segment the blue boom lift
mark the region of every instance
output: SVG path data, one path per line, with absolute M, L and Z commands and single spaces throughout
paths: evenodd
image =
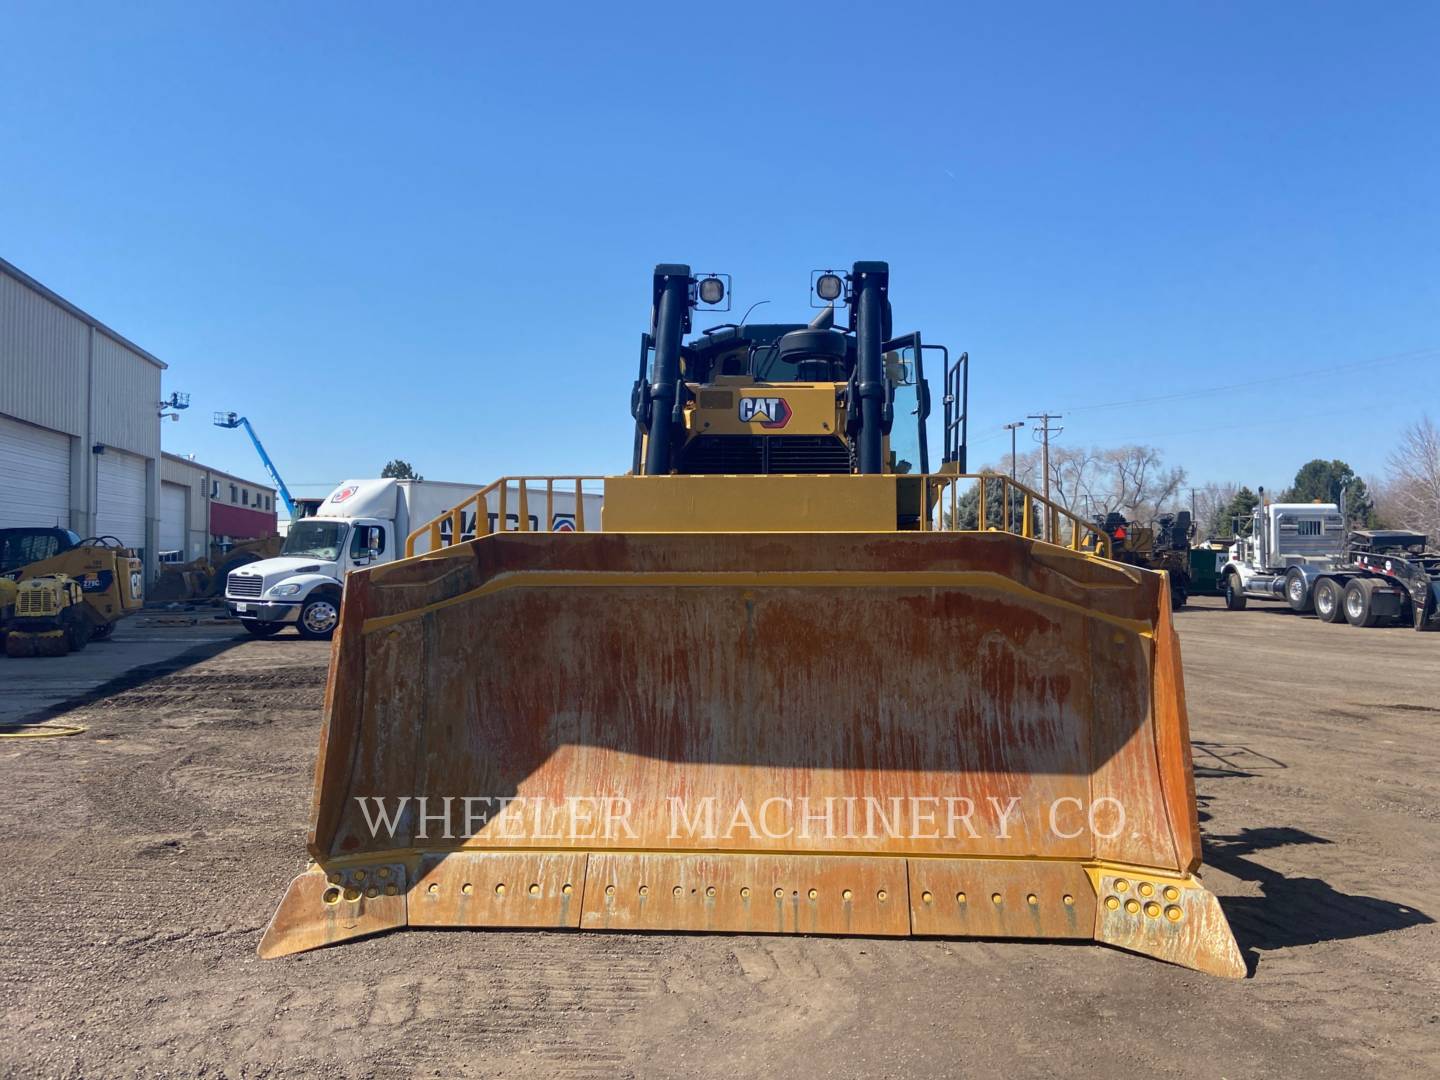
M 296 520 L 300 517 L 295 503 L 288 489 L 248 419 L 233 412 L 215 412 L 214 417 L 214 425 L 224 428 L 232 428 L 243 427 L 253 443 L 270 477 L 275 484 L 281 499 L 291 520 Z

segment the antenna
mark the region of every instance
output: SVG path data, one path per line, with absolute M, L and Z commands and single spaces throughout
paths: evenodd
M 757 306 L 770 303 L 769 299 L 764 299 L 751 304 L 744 314 L 737 328 L 736 337 L 740 337 L 749 316 Z

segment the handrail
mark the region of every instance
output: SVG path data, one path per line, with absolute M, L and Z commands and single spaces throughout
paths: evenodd
M 573 485 L 574 505 L 574 531 L 586 532 L 584 483 L 603 481 L 604 476 L 550 476 L 503 476 L 407 535 L 405 545 L 406 558 L 414 557 L 417 539 L 428 537 L 430 552 L 443 547 L 442 527 L 448 522 L 450 526 L 450 543 L 458 543 L 466 532 L 464 524 L 465 513 L 473 507 L 475 512 L 473 536 L 480 537 L 497 531 L 549 531 L 554 520 L 556 484 Z M 535 530 L 530 527 L 529 498 L 531 484 L 545 486 L 545 529 Z M 497 529 L 491 529 L 488 510 L 488 497 L 498 492 Z M 516 488 L 517 528 L 509 528 L 508 511 L 512 486 Z M 570 494 L 562 489 L 560 495 Z
M 1113 559 L 1111 539 L 1103 530 L 1006 475 L 997 473 L 924 475 L 924 501 L 918 518 L 921 531 L 1001 531 L 1081 551 L 1090 551 L 1103 558 Z M 568 495 L 573 484 L 575 531 L 584 532 L 598 527 L 598 522 L 586 528 L 584 483 L 604 481 L 604 476 L 509 476 L 497 480 L 410 533 L 405 540 L 406 558 L 414 556 L 417 540 L 428 537 L 430 552 L 445 546 L 442 528 L 449 523 L 451 544 L 466 534 L 465 514 L 474 507 L 474 538 L 498 531 L 548 531 L 554 520 L 557 485 L 563 485 L 559 494 Z M 535 530 L 530 527 L 530 485 L 545 488 L 545 529 Z M 491 527 L 487 501 L 492 494 L 498 495 L 497 529 Z M 518 511 L 516 527 L 510 528 L 508 511 L 513 488 Z M 960 491 L 965 483 L 974 483 L 975 498 L 969 501 Z
M 989 472 L 973 474 L 943 474 L 926 476 L 925 503 L 919 519 L 922 531 L 1001 531 L 1070 548 L 1089 551 L 1107 559 L 1113 558 L 1110 536 L 1100 528 L 1006 475 Z M 976 495 L 972 503 L 961 494 L 962 482 L 974 482 Z

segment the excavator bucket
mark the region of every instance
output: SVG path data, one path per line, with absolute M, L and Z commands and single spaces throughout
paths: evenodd
M 1179 652 L 1164 575 L 1005 531 L 615 531 L 627 489 L 607 482 L 605 532 L 495 534 L 350 576 L 334 649 L 308 842 L 313 865 L 292 882 L 259 947 L 270 958 L 400 927 L 497 927 L 1091 940 L 1232 978 L 1247 970 L 1216 898 L 1196 879 L 1200 847 Z M 677 477 L 700 530 L 714 498 L 692 498 L 696 481 L 724 494 L 739 483 L 784 512 L 779 481 L 816 478 Z M 830 501 L 799 499 L 798 520 L 823 519 Z

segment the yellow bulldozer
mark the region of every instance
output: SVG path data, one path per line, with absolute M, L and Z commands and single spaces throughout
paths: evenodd
M 157 602 L 205 600 L 222 595 L 226 578 L 231 571 L 243 565 L 280 555 L 284 537 L 272 536 L 243 541 L 223 547 L 218 544 L 211 545 L 211 555 L 183 563 L 161 564 L 159 578 L 149 595 L 151 600 Z
M 1201 853 L 1180 660 L 1165 575 L 1114 561 L 1104 533 L 1004 476 L 965 474 L 968 359 L 893 329 L 888 264 L 857 261 L 848 273 L 812 273 L 817 316 L 807 324 L 722 324 L 688 339 L 694 311 L 724 304 L 729 280 L 669 264 L 657 267 L 632 404 L 636 428 L 631 472 L 611 477 L 505 477 L 407 538 L 407 558 L 350 575 L 334 646 L 308 836 L 311 866 L 292 881 L 258 947 L 269 958 L 401 927 L 497 927 L 1091 940 L 1234 978 L 1246 970 L 1218 901 L 1196 878 Z M 579 498 L 586 484 L 604 485 L 601 522 L 581 515 L 565 533 L 536 528 L 558 493 Z M 932 471 L 927 435 L 931 399 L 924 363 L 944 362 L 944 450 Z
M 83 648 L 88 641 L 108 639 L 120 619 L 144 606 L 142 562 L 114 536 L 82 538 L 67 529 L 41 527 L 0 529 L 0 629 L 8 656 L 61 655 Z

